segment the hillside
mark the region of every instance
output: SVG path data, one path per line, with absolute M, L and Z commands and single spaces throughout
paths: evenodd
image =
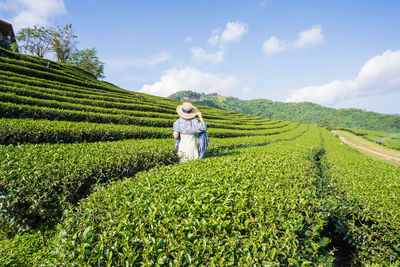
M 63 64 L 0 49 L 0 266 L 170 266 L 208 265 L 221 266 L 284 265 L 325 266 L 355 263 L 359 265 L 378 264 L 395 264 L 400 255 L 399 241 L 400 215 L 400 169 L 388 163 L 374 160 L 344 145 L 327 130 L 314 125 L 262 118 L 199 105 L 206 121 L 211 142 L 204 160 L 196 160 L 180 164 L 171 135 L 173 122 L 177 119 L 176 106 L 182 102 L 126 90 L 96 79 L 85 71 Z
M 244 100 L 238 98 L 219 96 L 215 94 L 201 94 L 189 91 L 180 91 L 168 97 L 173 99 L 180 100 L 185 96 L 196 100 L 192 102 L 194 103 L 255 116 L 266 118 L 321 125 L 325 126 L 338 127 L 354 128 L 393 132 L 400 132 L 400 116 L 396 115 L 390 115 L 375 113 L 353 108 L 347 109 L 337 109 L 325 107 L 320 105 L 308 102 L 292 103 L 274 102 L 266 99 Z M 201 97 L 203 101 L 198 101 Z

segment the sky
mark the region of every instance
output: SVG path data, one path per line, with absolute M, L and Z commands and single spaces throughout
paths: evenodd
M 167 96 L 177 91 L 184 90 L 218 94 L 246 99 L 256 99 L 263 98 L 275 101 L 290 102 L 308 101 L 335 108 L 355 108 L 387 114 L 400 113 L 400 15 L 400 0 L 337 0 L 333 1 L 245 0 L 213 0 L 191 1 L 153 0 L 139 1 L 117 0 L 0 0 L 0 18 L 13 24 L 15 33 L 21 28 L 36 25 L 52 27 L 71 23 L 78 40 L 78 49 L 95 48 L 101 61 L 105 63 L 105 80 L 125 89 L 163 96 Z

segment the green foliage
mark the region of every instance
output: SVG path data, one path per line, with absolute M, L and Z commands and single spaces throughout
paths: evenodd
M 18 52 L 19 51 L 19 47 L 17 43 L 15 42 L 13 43 L 9 46 L 9 49 L 14 52 Z
M 0 166 L 3 177 L 0 193 L 5 195 L 3 202 L 12 215 L 4 214 L 3 221 L 9 221 L 11 226 L 17 224 L 23 229 L 27 227 L 38 227 L 39 223 L 44 224 L 59 219 L 58 215 L 67 204 L 82 197 L 93 184 L 105 182 L 109 179 L 116 179 L 133 174 L 142 168 L 146 168 L 158 162 L 164 164 L 173 163 L 176 156 L 172 151 L 172 144 L 170 140 L 157 140 L 139 141 L 130 140 L 122 142 L 64 145 L 46 145 L 30 146 L 32 145 L 2 147 L 2 162 Z M 248 137 L 220 139 L 214 139 L 209 151 L 212 154 L 217 155 L 233 148 L 265 145 L 280 140 L 287 140 L 295 138 L 303 134 L 306 128 L 298 127 L 291 131 L 269 136 L 261 136 L 256 139 Z M 20 180 L 16 177 L 29 177 L 29 180 Z M 46 196 L 35 195 L 38 191 Z M 61 197 L 64 201 L 55 201 Z M 13 169 L 18 165 L 18 170 Z
M 327 234 L 328 227 L 352 246 L 349 252 L 359 264 L 395 264 L 400 255 L 399 238 L 399 168 L 370 159 L 343 145 L 328 132 L 315 126 L 256 117 L 204 106 L 205 101 L 196 104 L 204 115 L 212 138 L 205 160 L 179 164 L 171 136 L 171 125 L 177 117 L 175 109 L 179 101 L 124 90 L 106 82 L 99 81 L 91 74 L 77 67 L 17 53 L 0 48 L 0 203 L 0 265 L 50 266 L 157 265 L 313 265 L 331 265 L 333 249 Z M 215 106 L 230 103 L 236 105 L 234 110 L 245 111 L 245 106 L 233 99 L 202 94 Z M 272 116 L 263 100 L 253 102 L 258 115 Z M 301 113 L 299 105 L 290 103 L 294 113 Z M 382 136 L 377 132 L 368 135 Z
M 59 239 L 56 243 L 58 249 L 59 261 L 67 265 L 73 262 L 79 265 L 93 264 L 98 265 L 154 265 L 158 264 L 197 265 L 205 264 L 216 265 L 269 265 L 312 262 L 316 264 L 326 264 L 332 261 L 328 251 L 323 247 L 330 241 L 322 235 L 326 215 L 319 211 L 319 198 L 312 185 L 316 177 L 309 171 L 312 165 L 308 158 L 309 144 L 302 147 L 294 146 L 289 143 L 277 143 L 272 146 L 241 150 L 235 155 L 164 168 L 141 174 L 133 179 L 127 179 L 107 187 L 100 188 L 74 210 L 70 210 L 65 221 L 59 229 Z M 306 137 L 313 136 L 318 145 L 318 129 Z
M 104 63 L 100 61 L 98 57 L 97 56 L 97 52 L 95 48 L 90 49 L 76 50 L 75 50 L 72 54 L 70 58 L 66 61 L 67 63 L 78 67 L 87 71 L 95 76 L 95 77 L 100 78 L 104 78 Z
M 72 24 L 66 24 L 65 26 L 61 28 L 62 27 L 57 26 L 55 30 L 53 31 L 52 40 L 52 50 L 54 51 L 59 62 L 64 63 L 68 62 L 67 61 L 70 57 L 76 45 L 75 39 L 78 37 L 74 35 L 72 28 Z
M 398 241 L 400 237 L 400 207 L 398 199 L 400 195 L 400 168 L 381 161 L 374 160 L 349 147 L 340 144 L 338 139 L 332 137 L 331 133 L 324 132 L 324 145 L 326 149 L 326 158 L 329 169 L 327 175 L 331 178 L 329 186 L 333 188 L 332 199 L 329 207 L 341 223 L 337 224 L 338 231 L 342 231 L 351 244 L 357 248 L 358 256 L 363 263 L 380 262 L 393 263 L 400 258 L 400 246 Z
M 50 231 L 43 233 L 39 230 L 15 235 L 11 238 L 4 236 L 0 236 L 0 266 L 38 266 L 47 261 L 51 258 L 51 251 L 49 242 L 52 240 L 47 238 L 56 234 L 54 231 Z M 46 239 L 42 238 L 47 235 Z
M 98 123 L 58 121 L 36 120 L 28 119 L 0 119 L 0 144 L 4 145 L 30 143 L 34 144 L 45 143 L 76 143 L 87 142 L 110 141 L 114 141 L 134 138 L 138 139 L 161 138 L 171 138 L 171 129 L 167 128 L 146 127 L 131 125 L 97 124 Z
M 23 229 L 29 226 L 34 228 L 43 227 L 47 224 L 59 220 L 65 207 L 86 195 L 94 184 L 133 175 L 138 171 L 145 170 L 160 164 L 169 164 L 178 160 L 172 145 L 172 140 L 129 140 L 119 142 L 107 143 L 48 145 L 0 146 L 0 189 L 2 212 L 0 216 L 1 221 L 6 221 L 12 228 Z
M 39 27 L 35 25 L 32 28 L 28 27 L 20 29 L 17 34 L 16 38 L 20 44 L 19 47 L 23 51 L 32 55 L 35 55 L 42 58 L 49 52 L 51 51 L 52 47 L 52 30 L 45 27 Z

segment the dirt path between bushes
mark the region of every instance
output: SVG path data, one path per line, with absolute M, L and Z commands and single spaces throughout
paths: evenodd
M 336 135 L 338 135 L 340 140 L 344 143 L 352 147 L 365 152 L 376 156 L 382 159 L 384 159 L 391 162 L 395 164 L 400 164 L 400 157 L 389 155 L 394 153 L 391 151 L 387 151 L 389 152 L 385 153 L 385 148 L 383 147 L 379 148 L 379 151 L 376 151 L 372 146 L 372 145 L 367 147 L 362 145 L 367 143 L 366 142 L 371 143 L 361 138 L 363 137 L 351 136 L 351 139 L 355 140 L 360 139 L 363 141 L 358 144 L 355 143 L 346 139 L 347 136 L 342 136 L 344 135 L 342 132 L 338 131 L 331 131 Z

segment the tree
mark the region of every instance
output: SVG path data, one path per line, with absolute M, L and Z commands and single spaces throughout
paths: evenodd
M 52 31 L 44 27 L 37 27 L 36 25 L 32 28 L 26 27 L 18 31 L 16 39 L 20 42 L 19 48 L 26 53 L 39 56 L 39 57 L 43 58 L 45 54 L 52 50 Z
M 59 62 L 66 63 L 66 62 L 71 55 L 76 45 L 76 41 L 74 40 L 78 37 L 73 34 L 73 33 L 71 24 L 68 24 L 61 28 L 58 25 L 56 28 L 53 32 L 52 41 L 52 49 L 56 54 L 57 59 Z
M 76 50 L 75 50 L 67 61 L 67 63 L 78 67 L 87 71 L 91 73 L 98 78 L 104 78 L 104 63 L 100 61 L 98 57 L 97 56 L 97 52 L 95 48 L 90 49 Z

